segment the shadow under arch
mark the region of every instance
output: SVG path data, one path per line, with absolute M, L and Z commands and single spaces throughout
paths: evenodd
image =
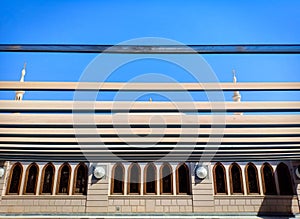
M 292 208 L 293 200 L 296 194 L 296 186 L 293 182 L 293 178 L 291 177 L 291 173 L 288 165 L 282 162 L 276 166 L 275 172 L 269 163 L 264 163 L 261 170 L 264 198 L 261 205 L 257 215 L 262 218 L 268 218 L 272 217 L 279 218 L 291 218 L 295 217 L 295 215 Z M 276 179 L 277 178 L 278 185 L 276 189 Z M 270 170 L 272 171 L 270 175 Z

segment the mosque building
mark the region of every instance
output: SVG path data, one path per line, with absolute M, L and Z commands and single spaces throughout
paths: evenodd
M 300 116 L 285 114 L 260 114 L 260 112 L 293 112 L 299 110 L 299 103 L 292 104 L 279 102 L 242 102 L 240 90 L 273 90 L 282 91 L 299 87 L 298 83 L 271 83 L 267 85 L 260 83 L 238 83 L 234 72 L 233 83 L 221 83 L 221 90 L 233 92 L 233 101 L 224 102 L 226 112 L 224 119 L 226 126 L 214 126 L 209 104 L 202 102 L 194 102 L 193 106 L 176 103 L 177 111 L 168 102 L 156 102 L 153 98 L 148 102 L 136 103 L 125 120 L 121 120 L 127 105 L 117 104 L 116 109 L 120 114 L 100 114 L 111 109 L 112 104 L 93 105 L 98 112 L 93 119 L 96 125 L 91 128 L 88 123 L 82 122 L 73 127 L 72 105 L 62 101 L 30 101 L 24 100 L 25 91 L 36 91 L 73 90 L 76 85 L 71 83 L 25 82 L 26 65 L 24 65 L 20 82 L 0 82 L 1 90 L 16 90 L 15 101 L 1 101 L 0 137 L 0 216 L 14 217 L 63 216 L 86 218 L 93 217 L 97 218 L 170 217 L 179 216 L 183 218 L 231 218 L 235 217 L 254 218 L 267 216 L 276 218 L 299 216 L 300 200 L 300 162 L 299 158 Z M 167 86 L 149 84 L 140 85 L 147 90 L 172 89 L 172 84 Z M 186 83 L 181 85 L 190 91 L 203 89 L 200 84 Z M 154 146 L 130 148 L 130 145 L 147 145 L 153 142 L 158 143 Z M 118 84 L 107 83 L 112 89 L 121 90 Z M 189 110 L 194 107 L 200 114 L 188 114 Z M 166 123 L 162 129 L 161 119 Z M 155 121 L 155 115 L 159 115 L 159 119 Z M 147 122 L 152 119 L 151 127 Z M 85 145 L 81 148 L 78 142 Z

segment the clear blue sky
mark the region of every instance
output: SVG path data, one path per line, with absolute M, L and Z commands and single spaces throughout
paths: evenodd
M 0 0 L 0 43 L 29 43 L 84 44 L 116 44 L 126 40 L 142 37 L 160 37 L 172 39 L 185 44 L 231 44 L 274 43 L 300 43 L 300 1 L 274 1 L 268 0 L 240 1 L 224 1 L 220 0 L 212 1 L 113 1 L 80 1 L 76 0 L 28 1 L 22 1 Z M 26 81 L 77 81 L 87 65 L 91 62 L 96 54 L 22 53 L 0 53 L 0 80 L 19 80 L 20 72 L 24 62 L 27 61 L 27 70 Z M 258 81 L 300 81 L 300 55 L 205 55 L 204 57 L 211 66 L 221 82 L 227 82 L 232 80 L 231 70 L 236 68 L 239 81 L 247 82 Z M 110 81 L 126 81 L 135 76 L 149 72 L 159 72 L 173 77 L 178 81 L 190 81 L 178 68 L 161 64 L 148 62 L 127 67 L 115 73 Z M 252 95 L 243 92 L 243 100 L 300 100 L 299 94 L 295 92 L 272 95 Z M 24 99 L 41 99 L 40 94 L 27 92 Z M 1 92 L 0 99 L 12 99 L 14 95 L 12 92 Z M 67 99 L 72 96 L 60 96 L 61 99 Z M 46 96 L 50 99 L 54 99 L 59 96 Z M 229 94 L 228 99 L 233 94 Z

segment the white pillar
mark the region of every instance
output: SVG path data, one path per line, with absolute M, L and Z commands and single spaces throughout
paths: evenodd
M 161 195 L 160 188 L 160 180 L 161 182 L 160 175 L 160 165 L 158 164 L 154 164 L 156 167 L 156 181 L 157 195 Z
M 28 165 L 29 164 L 25 165 L 24 165 L 20 164 L 23 166 L 23 170 L 22 175 L 20 187 L 19 195 L 23 195 L 24 193 L 24 187 L 27 186 L 23 184 L 25 184 L 25 178 Z
M 74 173 L 76 166 L 73 164 L 70 165 L 71 169 L 71 173 L 70 177 L 69 181 L 70 179 L 69 190 L 69 195 L 72 195 L 73 194 L 74 180 Z
M 128 164 L 124 164 L 124 195 L 126 195 L 128 194 L 127 190 L 128 191 L 127 189 L 128 181 Z
M 56 195 L 57 187 L 58 186 L 60 186 L 56 184 L 58 184 L 58 174 L 60 166 L 61 165 L 53 165 L 55 166 L 55 170 L 53 184 L 53 188 L 52 195 Z
M 174 164 L 176 165 L 171 165 L 172 167 L 172 176 L 173 186 L 172 184 L 173 188 L 173 195 L 176 195 L 177 193 L 177 189 L 176 184 L 177 186 L 176 181 L 176 166 L 178 165 Z
M 144 193 L 144 180 L 145 182 L 144 176 L 144 172 L 145 164 L 141 164 L 140 167 L 141 172 L 140 177 L 140 194 L 143 195 Z
M 41 182 L 42 174 L 43 169 L 44 165 L 41 165 L 37 164 L 39 168 L 38 174 L 38 178 L 36 190 L 36 195 L 39 195 L 40 193 Z
M 224 165 L 225 169 L 226 182 L 227 186 L 227 190 L 228 194 L 231 194 L 230 180 L 229 165 Z M 216 180 L 215 178 L 214 180 Z
M 112 194 L 113 193 L 112 188 L 112 180 L 114 176 L 112 174 L 112 169 L 113 165 L 114 164 L 111 163 L 107 164 L 107 172 L 105 178 L 109 179 L 108 180 L 108 192 L 107 190 L 108 196 Z M 91 173 L 91 175 L 89 171 L 88 178 L 88 185 L 90 185 L 92 181 L 92 179 L 93 173 Z M 89 170 L 92 169 L 93 163 L 90 163 Z M 88 190 L 89 192 L 89 189 Z
M 246 178 L 245 169 L 245 165 L 240 165 L 242 174 L 242 179 L 243 185 L 244 195 L 247 195 L 247 191 Z
M 257 169 L 258 179 L 259 186 L 260 194 L 261 195 L 265 194 L 263 192 L 263 184 L 261 172 L 261 166 L 263 165 L 256 165 Z

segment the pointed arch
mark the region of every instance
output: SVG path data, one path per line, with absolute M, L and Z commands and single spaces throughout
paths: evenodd
M 125 171 L 124 167 L 121 163 L 116 163 L 112 169 L 111 187 L 111 194 L 124 194 L 124 177 Z
M 128 194 L 140 194 L 140 184 L 141 172 L 140 167 L 137 163 L 133 163 L 129 166 L 128 171 Z
M 261 168 L 262 180 L 263 189 L 263 193 L 266 195 L 275 195 L 277 194 L 276 189 L 275 183 L 274 172 L 272 166 L 268 163 L 264 163 Z
M 172 168 L 169 163 L 165 163 L 161 166 L 160 171 L 160 190 L 161 194 L 172 194 L 173 192 L 173 179 Z
M 144 173 L 144 194 L 156 194 L 157 192 L 157 188 L 156 188 L 157 183 L 156 178 L 157 174 L 156 165 L 155 167 L 154 163 L 149 163 L 145 166 Z
M 232 163 L 230 167 L 229 168 L 230 178 L 230 182 L 231 194 L 243 194 L 244 192 L 243 187 L 243 183 L 242 174 L 240 166 L 236 163 Z
M 248 163 L 245 168 L 246 177 L 247 193 L 250 194 L 258 194 L 260 193 L 259 186 L 258 174 L 256 166 L 252 163 Z
M 14 164 L 11 169 L 10 172 L 7 189 L 7 194 L 19 194 L 20 190 L 21 181 L 23 172 L 23 168 L 21 164 L 18 162 Z
M 37 183 L 38 179 L 39 169 L 38 165 L 35 163 L 31 163 L 27 168 L 25 179 L 24 194 L 35 194 L 36 192 Z
M 54 180 L 55 169 L 54 165 L 50 162 L 45 165 L 42 171 L 42 178 L 40 192 L 42 194 L 53 194 L 53 190 Z
M 88 169 L 85 163 L 81 162 L 76 167 L 74 173 L 74 181 L 73 194 L 79 194 L 86 195 L 87 193 L 87 185 L 88 173 Z
M 276 169 L 277 173 L 278 180 L 280 192 L 280 195 L 293 195 L 293 189 L 290 172 L 288 167 L 285 163 L 281 162 L 277 167 Z
M 57 194 L 69 194 L 70 183 L 71 169 L 70 165 L 67 163 L 63 163 L 65 164 L 61 165 L 59 169 L 58 182 Z
M 222 164 L 222 163 L 219 162 L 215 164 L 213 168 L 214 182 L 214 186 L 215 194 L 228 194 L 227 187 L 226 172 L 225 168 Z
M 177 190 L 177 194 L 190 194 L 190 177 L 189 170 L 188 166 L 184 163 L 182 163 L 178 165 L 176 169 L 176 179 L 177 183 L 176 184 Z

